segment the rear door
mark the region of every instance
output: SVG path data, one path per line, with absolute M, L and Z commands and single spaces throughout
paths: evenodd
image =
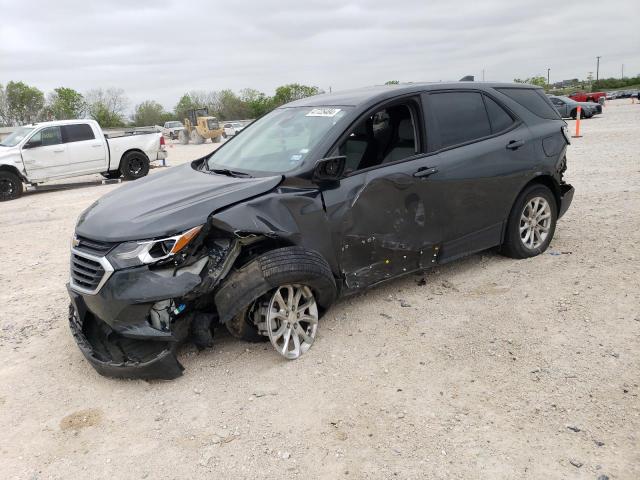
M 66 148 L 62 141 L 62 134 L 59 126 L 44 127 L 34 133 L 21 149 L 21 153 L 26 171 L 29 178 L 34 181 L 63 175 L 67 172 L 68 166 L 68 160 Z
M 101 172 L 107 170 L 107 154 L 104 141 L 96 137 L 95 132 L 89 124 L 85 123 L 64 125 L 61 127 L 63 141 L 66 147 L 69 166 L 69 173 L 84 173 Z
M 437 172 L 427 177 L 423 192 L 426 204 L 439 206 L 432 210 L 434 227 L 442 233 L 443 246 L 439 256 L 440 261 L 450 260 L 469 253 L 482 250 L 500 244 L 503 224 L 509 213 L 513 199 L 526 178 L 531 165 L 527 160 L 533 158 L 533 146 L 528 128 L 494 98 L 478 91 L 465 91 L 456 90 L 422 94 L 427 114 L 427 135 L 433 140 L 429 143 L 430 165 Z

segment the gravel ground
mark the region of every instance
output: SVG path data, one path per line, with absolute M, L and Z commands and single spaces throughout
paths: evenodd
M 609 102 L 603 116 L 582 122 L 583 137 L 570 146 L 568 179 L 578 191 L 572 207 L 559 224 L 555 238 L 546 255 L 518 262 L 488 251 L 431 271 L 392 282 L 334 306 L 321 323 L 315 346 L 297 362 L 284 361 L 266 344 L 243 344 L 220 331 L 214 349 L 200 354 L 187 346 L 180 355 L 186 375 L 171 382 L 122 381 L 99 377 L 81 355 L 68 331 L 66 291 L 69 240 L 77 216 L 86 206 L 118 185 L 81 184 L 56 186 L 56 191 L 34 192 L 0 206 L 0 359 L 0 477 L 21 479 L 116 478 L 289 478 L 595 479 L 640 479 L 640 160 L 640 105 L 621 100 Z M 183 163 L 212 149 L 211 145 L 169 147 L 171 164 Z

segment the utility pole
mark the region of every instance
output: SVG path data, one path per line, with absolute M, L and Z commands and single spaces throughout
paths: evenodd
M 597 62 L 596 77 L 596 81 L 600 80 L 599 79 L 599 63 L 601 56 L 597 56 Z
M 621 79 L 624 79 L 624 64 L 622 64 L 621 71 Z
M 485 79 L 485 71 L 486 70 L 482 69 L 482 80 L 484 83 Z
M 547 84 L 549 87 L 550 83 L 550 68 L 547 68 Z

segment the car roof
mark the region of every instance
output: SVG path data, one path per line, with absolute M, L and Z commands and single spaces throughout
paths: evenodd
M 541 87 L 527 84 L 465 81 L 458 82 L 431 82 L 373 86 L 333 93 L 326 93 L 308 97 L 288 103 L 283 107 L 328 106 L 349 106 L 358 107 L 367 104 L 388 99 L 402 95 L 432 90 L 453 89 L 474 89 L 485 90 L 493 88 L 528 88 L 541 89 Z
M 82 123 L 94 123 L 95 121 L 91 119 L 73 119 L 69 120 L 61 120 L 41 122 L 35 122 L 31 124 L 23 125 L 27 127 L 46 126 L 55 125 L 55 126 L 62 125 Z

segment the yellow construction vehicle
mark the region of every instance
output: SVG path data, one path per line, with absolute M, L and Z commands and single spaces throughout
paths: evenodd
M 207 108 L 201 108 L 199 109 L 192 109 L 187 111 L 187 118 L 184 119 L 184 129 L 179 132 L 179 141 L 183 144 L 188 144 L 190 140 L 194 144 L 201 144 L 210 138 L 214 144 L 221 141 L 224 130 L 220 125 L 217 118 L 209 115 Z

